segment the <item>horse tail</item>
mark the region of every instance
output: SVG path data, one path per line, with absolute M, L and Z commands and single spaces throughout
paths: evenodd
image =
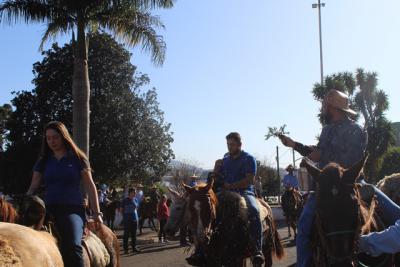
M 277 228 L 273 219 L 271 217 L 271 229 L 270 229 L 272 237 L 271 235 L 271 237 L 273 241 L 272 244 L 272 252 L 278 260 L 282 259 L 285 255 L 284 247 L 283 247 L 280 236 L 277 230 Z
M 269 216 L 268 221 L 270 229 L 270 237 L 271 255 L 275 257 L 275 258 L 279 260 L 285 257 L 285 251 L 282 244 L 281 239 L 281 237 L 280 237 L 273 218 Z

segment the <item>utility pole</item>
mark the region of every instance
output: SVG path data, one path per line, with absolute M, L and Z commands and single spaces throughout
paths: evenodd
M 295 152 L 294 148 L 292 148 L 292 152 L 293 162 L 293 167 L 296 168 L 296 164 L 295 161 L 296 163 L 295 156 Z
M 321 0 L 318 0 L 318 3 L 316 4 L 312 4 L 312 7 L 318 9 L 318 16 L 319 34 L 319 39 L 320 57 L 320 63 L 321 87 L 324 83 L 323 78 L 324 77 L 323 70 L 323 58 L 322 39 L 322 34 L 321 15 L 321 7 L 325 7 L 325 3 L 321 3 Z
M 278 201 L 279 205 L 281 202 L 280 194 L 281 192 L 281 182 L 279 168 L 280 170 L 279 163 L 279 148 L 280 147 L 276 146 L 276 154 L 277 170 L 277 175 L 279 183 Z

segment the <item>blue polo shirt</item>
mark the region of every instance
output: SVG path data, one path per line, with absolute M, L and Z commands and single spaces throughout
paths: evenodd
M 138 201 L 135 196 L 135 198 L 131 199 L 128 197 L 124 199 L 122 203 L 123 213 L 123 219 L 125 220 L 129 220 L 138 221 L 138 216 L 137 211 L 138 205 Z
M 230 184 L 236 183 L 246 178 L 246 174 L 250 173 L 254 175 L 256 174 L 257 167 L 256 161 L 254 157 L 248 153 L 243 150 L 237 158 L 233 158 L 228 154 L 225 155 L 223 159 L 222 169 L 221 172 L 224 178 L 224 182 Z M 240 193 L 249 192 L 254 193 L 254 185 L 249 185 L 247 189 L 233 190 Z
M 291 187 L 298 188 L 298 182 L 297 177 L 293 175 L 288 174 L 284 176 L 283 181 L 284 182 L 282 182 L 285 187 Z
M 80 188 L 81 178 L 81 171 L 89 164 L 80 161 L 71 151 L 68 151 L 66 155 L 59 160 L 54 157 L 54 155 L 49 155 L 47 159 L 39 159 L 32 170 L 41 173 L 46 187 L 45 199 L 46 205 L 83 205 L 83 200 Z

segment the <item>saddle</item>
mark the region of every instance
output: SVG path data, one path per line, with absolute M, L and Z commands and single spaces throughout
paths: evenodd
M 23 224 L 28 227 L 30 227 L 38 231 L 45 231 L 49 233 L 58 240 L 58 243 L 60 243 L 61 237 L 54 223 L 55 219 L 51 216 L 46 216 L 46 210 L 44 202 L 39 197 L 35 196 L 30 196 L 27 202 L 23 218 Z M 82 245 L 84 249 L 84 257 L 90 264 L 90 266 L 97 267 L 104 267 L 109 265 L 111 261 L 111 256 L 103 242 L 90 230 L 89 225 L 91 222 L 89 221 L 84 228 L 82 239 Z

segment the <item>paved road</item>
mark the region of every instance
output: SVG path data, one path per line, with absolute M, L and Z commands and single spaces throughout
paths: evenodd
M 158 244 L 157 238 L 155 233 L 145 229 L 143 236 L 139 236 L 139 242 L 142 244 L 137 246 L 143 251 L 139 254 L 130 254 L 121 256 L 122 266 L 143 267 L 187 267 L 191 266 L 185 262 L 185 258 L 188 257 L 187 249 L 179 247 L 179 241 L 172 241 L 167 244 Z M 273 266 L 276 267 L 283 267 L 294 266 L 296 256 L 295 255 L 295 248 L 293 239 L 287 239 L 287 231 L 285 227 L 280 227 L 279 230 L 285 249 L 287 255 L 285 259 L 279 262 L 275 262 Z

